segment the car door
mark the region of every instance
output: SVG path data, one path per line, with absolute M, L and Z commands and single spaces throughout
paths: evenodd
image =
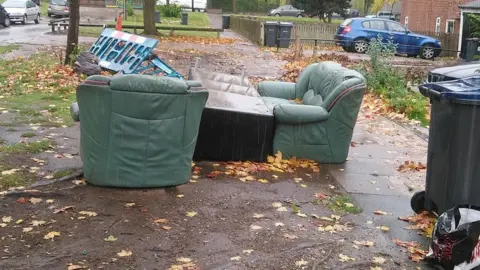
M 369 40 L 376 38 L 375 39 L 380 35 L 382 42 L 387 42 L 389 34 L 386 24 L 384 20 L 378 20 L 372 19 L 374 20 L 369 20 L 362 22 L 362 25 L 367 36 L 368 41 Z
M 7 14 L 3 7 L 3 6 L 0 5 L 0 23 L 3 23 L 4 22 L 6 18 L 6 14 Z
M 34 18 L 33 11 L 34 13 L 34 6 L 36 5 L 32 3 L 34 2 L 28 1 L 26 3 L 26 9 L 27 19 L 29 20 L 33 20 Z
M 388 21 L 387 24 L 389 31 L 389 37 L 397 46 L 397 52 L 403 54 L 408 54 L 414 51 L 413 50 L 412 44 L 410 44 L 410 38 L 409 38 L 407 29 L 402 25 L 398 23 L 392 21 L 392 22 Z

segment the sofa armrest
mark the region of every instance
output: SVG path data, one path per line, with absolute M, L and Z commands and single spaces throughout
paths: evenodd
M 289 124 L 303 124 L 319 122 L 326 121 L 329 117 L 329 113 L 323 107 L 317 106 L 306 105 L 296 104 L 278 104 L 275 108 L 274 112 L 275 118 L 278 123 Z
M 79 122 L 80 120 L 80 115 L 79 117 L 80 112 L 79 111 L 79 107 L 77 102 L 73 102 L 70 107 L 70 114 L 74 122 Z
M 272 97 L 286 99 L 295 99 L 295 83 L 289 82 L 262 81 L 258 84 L 258 88 L 257 89 L 260 95 L 263 96 L 268 97 Z
M 188 88 L 188 89 L 196 87 L 202 87 L 202 86 L 201 82 L 192 80 L 186 80 L 185 83 L 187 84 Z

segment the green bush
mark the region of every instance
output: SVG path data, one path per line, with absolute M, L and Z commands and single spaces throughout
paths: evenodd
M 156 6 L 158 12 L 159 11 L 163 16 L 168 17 L 173 17 L 178 18 L 180 17 L 182 12 L 182 8 L 180 5 L 176 4 L 167 5 Z
M 369 48 L 367 53 L 370 57 L 370 61 L 367 65 L 360 68 L 360 72 L 363 73 L 367 80 L 369 90 L 386 101 L 388 105 L 392 107 L 396 112 L 405 114 L 408 118 L 418 120 L 424 124 L 428 124 L 427 117 L 427 108 L 429 103 L 427 98 L 418 93 L 408 90 L 406 84 L 406 73 L 392 66 L 391 62 L 395 56 L 396 46 L 392 41 L 382 42 L 380 35 L 377 39 L 372 39 L 369 44 Z
M 127 6 L 126 7 L 127 11 L 127 15 L 130 17 L 134 16 L 134 10 L 132 6 L 131 2 L 127 2 Z

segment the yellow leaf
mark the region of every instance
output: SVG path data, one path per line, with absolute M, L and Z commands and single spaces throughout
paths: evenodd
M 279 177 L 276 175 L 272 175 L 273 178 L 277 179 Z
M 297 184 L 298 183 L 304 179 L 300 178 L 294 178 L 294 180 Z
M 244 182 L 248 181 L 252 181 L 256 180 L 254 177 L 249 175 L 250 176 L 243 177 L 238 179 L 241 181 Z
M 244 255 L 245 254 L 249 254 L 253 252 L 255 250 L 251 249 L 246 249 L 248 250 L 243 250 Z
M 370 267 L 370 270 L 382 270 L 382 268 L 377 266 L 373 266 L 375 267 Z M 418 266 L 417 269 L 417 270 L 421 270 Z
M 390 230 L 389 227 L 385 226 L 381 226 L 377 227 L 377 228 L 383 231 L 389 231 Z
M 375 245 L 376 244 L 372 241 L 353 241 L 354 244 L 364 246 L 370 247 Z
M 164 223 L 168 222 L 168 220 L 166 219 L 161 218 L 163 219 L 157 219 L 153 221 L 156 223 Z
M 21 170 L 19 169 L 10 169 L 12 170 L 2 171 L 1 174 L 4 175 L 10 175 L 15 173 Z
M 344 203 L 344 207 L 345 206 L 349 208 L 350 208 L 355 206 L 351 203 Z
M 23 219 L 19 219 L 14 223 L 19 224 L 21 224 L 24 220 Z
M 118 239 L 112 235 L 110 235 L 106 238 L 104 238 L 104 241 L 111 242 L 115 241 Z
M 46 224 L 46 222 L 42 220 L 32 220 L 32 226 L 38 226 Z
M 189 212 L 188 213 L 187 211 L 186 216 L 191 217 L 193 217 L 197 215 L 197 212 L 191 211 Z
M 333 215 L 333 213 L 330 217 L 335 220 L 337 220 L 337 221 L 341 219 L 341 217 L 337 215 Z
M 355 261 L 355 258 L 353 258 L 343 254 L 339 254 L 340 260 L 342 262 Z
M 303 258 L 300 260 L 295 262 L 295 265 L 298 267 L 304 266 L 308 265 L 308 261 L 303 260 Z
M 173 228 L 169 226 L 162 226 L 163 229 L 169 231 L 167 230 L 171 230 Z
M 133 254 L 132 251 L 128 250 L 122 250 L 116 254 L 120 257 L 127 257 L 132 255 Z
M 85 269 L 85 266 L 77 265 L 75 265 L 71 263 L 69 264 L 68 265 L 67 270 L 72 270 Z
M 6 223 L 10 223 L 12 221 L 12 217 L 10 216 L 4 216 L 2 219 L 3 222 Z
M 373 263 L 377 264 L 381 264 L 385 263 L 386 259 L 382 257 L 373 257 L 372 262 L 373 260 Z
M 289 210 L 287 208 L 282 206 L 282 207 L 277 208 L 277 211 L 281 212 L 285 212 Z
M 55 202 L 55 200 L 53 199 L 49 199 L 45 201 L 47 202 L 45 203 L 50 204 Z
M 257 181 L 264 184 L 269 183 L 268 180 L 264 179 L 258 179 Z
M 276 222 L 275 225 L 277 227 L 282 227 L 285 225 L 281 222 Z
M 282 203 L 278 202 L 274 202 L 273 204 L 272 202 L 272 206 L 276 208 L 282 207 Z
M 221 165 L 217 163 L 215 163 L 211 165 L 214 167 L 217 167 Z
M 127 203 L 126 202 L 125 207 L 129 208 L 127 207 L 132 207 L 136 205 L 136 203 Z
M 3 228 L 7 226 L 7 224 L 5 223 L 0 223 L 0 227 Z
M 250 228 L 252 230 L 258 230 L 262 229 L 262 227 L 257 225 L 251 225 Z
M 236 257 L 231 257 L 230 260 L 234 261 L 238 261 L 242 258 L 239 256 L 234 256 Z
M 50 232 L 44 236 L 44 239 L 47 240 L 52 239 L 56 236 L 60 236 L 60 232 L 52 231 Z
M 84 185 L 86 185 L 86 181 L 85 179 L 82 179 L 78 180 L 72 180 L 72 183 L 79 186 Z
M 307 188 L 307 186 L 308 185 L 304 184 L 299 185 L 304 188 Z
M 200 177 L 198 175 L 194 175 L 193 174 L 192 179 L 198 179 Z
M 88 211 L 80 211 L 79 214 L 92 217 L 93 216 L 97 216 L 97 213 L 96 212 Z
M 35 198 L 33 197 L 29 199 L 29 202 L 33 204 L 37 204 L 43 201 L 41 198 Z
M 184 195 L 183 194 L 179 194 L 175 197 L 180 198 L 184 198 Z
M 33 230 L 33 227 L 25 227 L 25 229 L 24 227 L 22 231 L 25 232 L 29 232 Z
M 253 218 L 263 218 L 264 216 L 265 215 L 261 214 L 254 213 L 253 216 Z
M 189 182 L 194 183 L 198 182 L 195 180 L 189 180 Z
M 185 257 L 180 257 L 176 259 L 177 262 L 184 263 L 189 263 L 193 261 L 189 258 Z
M 298 211 L 297 216 L 299 216 L 305 218 L 307 217 L 307 215 L 303 213 L 299 212 Z

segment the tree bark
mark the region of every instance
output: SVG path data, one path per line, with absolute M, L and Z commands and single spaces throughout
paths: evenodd
M 144 22 L 144 34 L 147 35 L 156 35 L 157 33 L 154 17 L 155 5 L 156 1 L 154 0 L 144 0 L 143 12 Z
M 78 45 L 79 27 L 79 20 L 80 16 L 79 12 L 80 0 L 70 0 L 70 6 L 69 25 L 67 39 L 67 45 L 64 64 L 66 65 L 73 63 L 74 59 L 71 59 L 76 55 L 72 54 L 75 52 Z

